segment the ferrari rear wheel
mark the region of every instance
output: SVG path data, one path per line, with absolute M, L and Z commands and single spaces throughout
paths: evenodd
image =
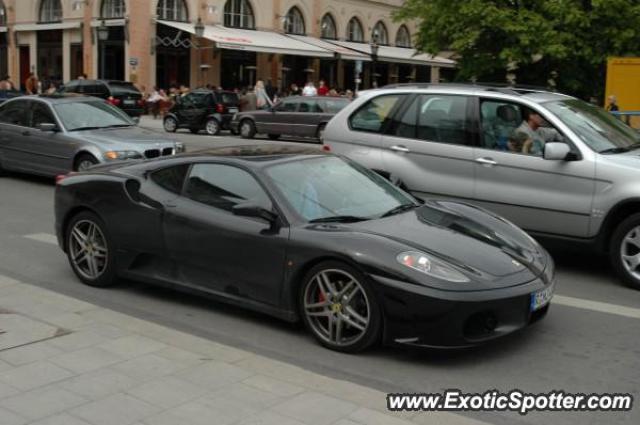
M 67 257 L 74 272 L 82 282 L 88 285 L 98 287 L 105 287 L 113 285 L 116 280 L 116 276 L 113 255 L 110 248 L 112 247 L 104 222 L 96 215 L 90 212 L 82 212 L 73 218 L 69 224 L 66 235 Z
M 333 350 L 351 353 L 362 351 L 376 343 L 380 337 L 382 321 L 380 308 L 365 276 L 355 269 L 343 263 L 330 261 L 322 263 L 314 267 L 307 275 L 301 289 L 300 300 L 301 313 L 306 326 L 321 344 Z

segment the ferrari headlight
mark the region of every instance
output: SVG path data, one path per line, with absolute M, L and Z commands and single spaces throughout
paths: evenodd
M 442 261 L 423 253 L 414 251 L 408 251 L 399 254 L 396 258 L 399 263 L 403 265 L 436 278 L 448 281 L 461 283 L 470 281 L 471 280 Z
M 133 151 L 108 151 L 104 153 L 104 158 L 107 160 L 118 160 L 135 159 L 139 159 L 143 157 L 139 152 Z

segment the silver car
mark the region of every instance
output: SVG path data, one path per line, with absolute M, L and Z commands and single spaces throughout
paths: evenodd
M 184 148 L 182 144 L 157 133 L 137 127 L 136 122 L 119 109 L 98 98 L 69 95 L 52 95 L 50 96 L 24 96 L 8 100 L 0 106 L 0 173 L 4 170 L 11 170 L 49 176 L 53 176 L 71 171 L 81 171 L 95 164 L 130 159 L 152 158 L 180 153 Z
M 379 172 L 418 197 L 453 198 L 477 204 L 507 218 L 536 237 L 565 240 L 589 246 L 610 256 L 614 268 L 630 286 L 640 289 L 640 134 L 603 110 L 572 97 L 550 92 L 453 84 L 401 85 L 364 92 L 330 121 L 324 133 L 324 148 L 351 158 Z M 533 149 L 525 126 L 534 127 L 538 149 Z

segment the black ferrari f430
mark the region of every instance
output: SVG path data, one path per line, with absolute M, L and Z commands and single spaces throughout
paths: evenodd
M 292 321 L 302 320 L 317 340 L 326 347 L 345 352 L 361 351 L 379 341 L 431 347 L 461 347 L 479 344 L 522 329 L 546 314 L 554 287 L 554 264 L 548 253 L 530 237 L 508 221 L 475 206 L 447 201 L 418 201 L 377 174 L 345 158 L 315 150 L 263 144 L 259 147 L 223 148 L 149 161 L 134 161 L 101 166 L 59 179 L 55 199 L 56 229 L 59 242 L 79 280 L 91 286 L 109 286 L 120 277 L 169 286 L 212 297 Z

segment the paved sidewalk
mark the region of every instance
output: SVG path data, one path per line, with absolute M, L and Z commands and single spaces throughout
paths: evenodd
M 386 410 L 385 394 L 356 384 L 326 377 L 288 364 L 177 331 L 4 277 L 0 275 L 0 425 L 36 424 L 41 425 L 227 425 L 414 425 L 418 424 L 481 425 L 478 421 L 447 413 L 391 413 Z

